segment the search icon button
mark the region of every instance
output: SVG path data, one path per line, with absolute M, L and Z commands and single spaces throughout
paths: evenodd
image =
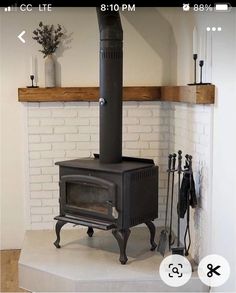
M 179 274 L 178 268 L 177 267 L 173 267 L 172 270 L 173 273 L 175 273 Z
M 192 273 L 192 268 L 190 263 L 187 258 L 184 257 L 176 254 L 177 255 L 170 255 L 165 258 L 161 263 L 159 269 L 159 273 L 162 280 L 168 285 L 172 287 L 178 287 L 182 286 L 188 282 L 191 277 Z

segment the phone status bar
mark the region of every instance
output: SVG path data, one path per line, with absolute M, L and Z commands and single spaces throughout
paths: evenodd
M 116 7 L 127 7 L 131 6 L 140 7 L 179 7 L 183 9 L 183 11 L 207 12 L 216 11 L 226 12 L 230 11 L 234 3 L 225 2 L 219 3 L 221 2 L 213 3 L 215 2 L 193 1 L 174 1 L 158 0 L 160 1 L 147 0 L 143 1 L 139 0 L 126 0 L 122 1 L 116 0 L 111 1 L 103 0 L 82 0 L 78 1 L 72 0 L 61 1 L 57 0 L 51 0 L 47 3 L 33 0 L 28 2 L 11 2 L 3 0 L 1 2 L 1 7 L 3 7 L 6 12 L 23 10 L 23 7 L 39 7 L 40 11 L 50 11 L 50 7 L 99 7 L 103 5 L 114 7 L 116 4 Z

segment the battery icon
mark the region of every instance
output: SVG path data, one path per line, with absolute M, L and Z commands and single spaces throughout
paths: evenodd
M 214 9 L 215 7 L 215 11 L 222 12 L 226 12 L 230 11 L 232 6 L 228 3 L 217 3 L 216 5 L 215 3 Z

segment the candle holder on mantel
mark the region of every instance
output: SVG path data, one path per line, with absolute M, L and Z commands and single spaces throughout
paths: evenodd
M 204 60 L 200 60 L 199 62 L 200 72 L 200 81 L 198 84 L 196 81 L 196 65 L 198 56 L 197 54 L 193 54 L 194 66 L 194 83 L 187 84 L 191 86 L 192 85 L 209 85 L 212 83 L 206 83 L 202 82 L 202 72 L 204 64 Z
M 31 82 L 31 86 L 27 86 L 27 88 L 38 88 L 38 86 L 34 85 L 34 78 L 35 76 L 34 75 L 30 75 Z
M 203 83 L 202 80 L 202 71 L 204 64 L 204 60 L 200 60 L 199 62 L 200 72 L 200 82 L 196 84 L 201 85 L 209 85 L 212 83 Z
M 196 66 L 198 55 L 197 54 L 193 54 L 194 66 L 194 83 L 187 84 L 190 85 L 196 85 L 197 84 L 196 81 Z

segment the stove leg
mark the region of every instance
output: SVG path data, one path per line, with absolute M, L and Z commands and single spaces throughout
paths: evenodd
M 156 249 L 157 245 L 154 240 L 155 238 L 155 234 L 156 230 L 155 225 L 150 221 L 148 221 L 144 223 L 147 225 L 147 226 L 150 232 L 150 237 L 151 251 L 154 251 Z
M 126 264 L 126 263 L 128 259 L 126 255 L 126 249 L 127 243 L 130 233 L 130 229 L 124 229 L 120 230 L 116 229 L 113 229 L 112 232 L 118 243 L 120 251 L 120 256 L 119 261 L 120 259 L 121 264 Z
M 87 233 L 89 237 L 92 237 L 94 233 L 94 231 L 92 227 L 88 227 Z
M 60 233 L 61 229 L 66 223 L 66 222 L 58 220 L 56 224 L 56 225 L 55 229 L 57 238 L 55 242 L 54 243 L 54 244 L 56 248 L 60 248 L 60 244 L 59 246 L 60 240 Z

